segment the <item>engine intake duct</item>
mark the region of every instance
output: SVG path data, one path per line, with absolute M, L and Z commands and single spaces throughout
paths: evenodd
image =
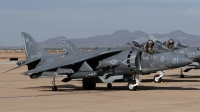
M 77 72 L 71 75 L 70 78 L 88 78 L 97 77 L 98 75 L 99 74 L 95 71 L 88 71 L 86 72 Z

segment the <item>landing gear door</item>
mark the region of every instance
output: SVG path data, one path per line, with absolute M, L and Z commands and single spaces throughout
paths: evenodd
M 136 67 L 138 70 L 142 70 L 141 64 L 141 60 L 142 52 L 140 52 L 136 55 L 135 62 Z

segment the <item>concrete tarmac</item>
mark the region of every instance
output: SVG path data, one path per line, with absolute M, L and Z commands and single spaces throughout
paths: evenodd
M 21 68 L 5 74 L 0 74 L 0 112 L 200 112 L 200 70 L 192 70 L 188 73 L 185 73 L 185 78 L 181 79 L 179 76 L 180 69 L 171 70 L 167 70 L 164 77 L 164 83 L 153 83 L 152 80 L 155 74 L 144 76 L 140 76 L 143 80 L 139 86 L 137 91 L 129 91 L 127 88 L 127 82 L 121 83 L 113 83 L 113 88 L 107 90 L 106 84 L 97 84 L 96 90 L 83 90 L 81 80 L 73 80 L 67 83 L 61 82 L 62 78 L 56 78 L 56 84 L 58 88 L 58 91 L 51 91 L 52 82 L 52 78 L 30 79 L 29 77 L 19 74 L 28 70 L 25 66 Z M 0 64 L 0 73 L 5 71 L 16 66 L 16 65 L 12 63 L 10 64 Z

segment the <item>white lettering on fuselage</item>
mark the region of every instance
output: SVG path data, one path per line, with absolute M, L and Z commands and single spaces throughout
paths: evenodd
M 48 59 L 47 62 L 49 62 L 53 61 L 53 59 Z
M 180 51 L 180 53 L 184 54 L 184 51 Z
M 145 60 L 149 60 L 149 59 L 148 55 L 147 57 L 142 57 L 144 61 Z
M 37 52 L 37 54 L 33 55 L 31 55 L 31 58 L 41 58 L 42 56 L 42 52 Z
M 178 60 L 178 58 L 172 58 L 172 63 L 175 64 L 179 63 Z
M 188 57 L 193 57 L 194 58 L 195 57 L 195 53 L 188 53 Z

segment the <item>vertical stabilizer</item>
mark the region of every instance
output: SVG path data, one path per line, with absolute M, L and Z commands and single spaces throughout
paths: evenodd
M 80 53 L 80 51 L 78 47 L 73 44 L 70 40 L 65 37 L 61 37 L 61 40 L 64 52 L 66 52 L 70 55 L 71 54 L 76 54 Z
M 45 51 L 40 45 L 40 44 L 37 43 L 28 33 L 22 32 L 23 41 L 24 45 L 25 52 L 26 54 L 26 58 L 28 59 L 39 58 L 44 57 L 50 55 L 50 54 Z

